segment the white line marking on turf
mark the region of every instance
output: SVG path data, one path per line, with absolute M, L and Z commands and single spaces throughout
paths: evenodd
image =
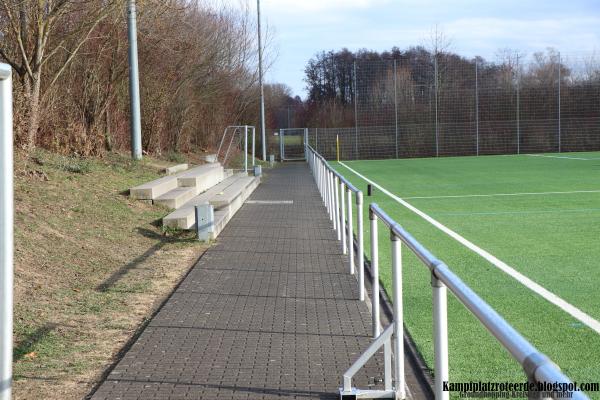
M 476 245 L 407 202 L 387 190 L 378 184 L 356 171 L 341 161 L 340 164 L 364 180 L 370 183 L 377 188 L 400 204 L 407 208 L 427 221 L 469 249 L 475 252 L 501 270 L 551 303 L 555 305 L 589 327 L 600 335 L 600 322 L 543 287 L 485 250 Z
M 534 157 L 554 158 L 561 159 L 581 160 L 585 160 L 587 161 L 594 160 L 598 160 L 595 158 L 584 158 L 580 157 L 560 156 L 556 156 L 537 154 L 526 154 L 527 156 Z
M 600 190 L 580 190 L 578 191 L 565 191 L 543 192 L 529 192 L 507 193 L 483 194 L 452 195 L 432 196 L 420 196 L 404 197 L 405 200 L 410 199 L 433 199 L 456 198 L 488 197 L 515 196 L 543 195 L 566 194 L 596 193 L 600 193 Z

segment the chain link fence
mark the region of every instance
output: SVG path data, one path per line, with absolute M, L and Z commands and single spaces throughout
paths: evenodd
M 355 127 L 314 129 L 309 130 L 309 143 L 327 158 L 336 158 L 336 137 L 339 141 L 340 159 L 368 159 L 557 152 L 600 151 L 600 58 L 594 54 L 563 54 L 551 50 L 525 57 L 516 53 L 505 53 L 498 61 L 488 62 L 478 58 L 470 60 L 451 54 L 440 53 L 436 57 L 425 51 L 419 56 L 389 60 L 360 61 L 354 64 L 354 101 Z

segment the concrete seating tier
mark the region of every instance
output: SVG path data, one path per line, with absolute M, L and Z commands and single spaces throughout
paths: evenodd
M 183 163 L 185 164 L 180 164 L 165 168 L 165 171 L 166 175 L 171 175 L 187 170 L 189 166 L 188 165 L 187 163 Z
M 207 191 L 193 198 L 175 211 L 163 218 L 163 226 L 187 230 L 195 228 L 195 206 L 209 203 L 213 205 L 215 209 L 215 238 L 221 230 L 219 222 L 222 217 L 224 221 L 223 227 L 242 205 L 258 185 L 260 181 L 259 178 L 249 177 L 244 173 L 237 173 Z
M 148 200 L 152 200 L 178 187 L 177 175 L 172 175 L 170 176 L 166 176 L 130 189 L 130 197 L 133 199 Z
M 154 199 L 154 204 L 160 204 L 172 209 L 177 209 L 196 195 L 197 191 L 195 187 L 178 187 Z
M 163 218 L 163 226 L 188 230 L 195 228 L 195 209 L 196 205 L 211 204 L 214 208 L 214 214 L 212 238 L 217 236 L 254 190 L 260 182 L 260 177 L 250 177 L 245 173 L 235 173 L 231 170 L 226 170 L 217 162 L 199 166 L 158 179 L 130 189 L 130 198 L 137 199 L 152 200 L 155 204 L 159 204 L 175 210 Z

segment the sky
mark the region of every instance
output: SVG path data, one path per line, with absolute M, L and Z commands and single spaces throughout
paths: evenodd
M 322 50 L 338 50 L 345 47 L 353 51 L 364 48 L 381 51 L 396 46 L 402 49 L 417 45 L 427 45 L 436 26 L 450 41 L 450 50 L 467 57 L 478 55 L 492 61 L 497 51 L 503 48 L 519 50 L 527 54 L 553 47 L 565 54 L 600 52 L 600 0 L 454 0 L 261 0 L 263 27 L 269 31 L 271 49 L 275 59 L 265 76 L 265 81 L 284 83 L 291 87 L 295 95 L 306 96 L 303 70 L 309 59 Z M 255 0 L 246 0 L 255 10 Z

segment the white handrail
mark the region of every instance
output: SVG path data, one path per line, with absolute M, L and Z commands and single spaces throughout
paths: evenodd
M 375 340 L 344 375 L 342 395 L 356 396 L 358 392 L 365 397 L 372 396 L 405 398 L 404 371 L 404 356 L 397 356 L 404 353 L 403 336 L 402 274 L 401 245 L 405 244 L 430 270 L 433 300 L 434 347 L 435 368 L 434 391 L 436 400 L 447 400 L 450 392 L 443 390 L 443 383 L 449 380 L 448 355 L 447 303 L 447 288 L 477 318 L 523 368 L 529 383 L 531 396 L 535 396 L 538 382 L 573 384 L 548 357 L 541 353 L 469 287 L 444 263 L 438 259 L 376 204 L 372 203 L 369 207 L 371 226 L 372 306 L 373 327 Z M 343 198 L 337 196 L 338 188 L 342 194 L 345 187 L 348 192 L 348 249 L 352 255 L 353 245 L 350 193 L 355 192 L 358 218 L 358 265 L 361 300 L 364 300 L 364 256 L 362 216 L 362 193 L 345 178 L 331 167 L 326 160 L 307 144 L 307 159 L 340 240 L 345 236 L 340 232 L 345 229 Z M 392 335 L 393 350 L 396 355 L 393 366 L 395 387 L 393 391 L 360 391 L 351 387 L 351 378 L 364 363 L 389 339 L 387 335 Z M 392 255 L 393 305 L 393 322 L 380 334 L 379 297 L 378 221 L 382 221 L 389 228 Z M 584 400 L 589 398 L 583 391 L 570 391 L 570 398 Z M 385 377 L 391 374 L 385 355 Z M 353 272 L 353 261 L 349 261 Z

